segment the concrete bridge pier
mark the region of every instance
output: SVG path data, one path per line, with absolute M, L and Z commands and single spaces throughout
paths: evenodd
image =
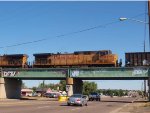
M 67 96 L 71 96 L 73 94 L 82 94 L 83 86 L 83 81 L 81 79 L 73 78 L 67 78 L 66 81 L 67 86 L 66 84 L 66 86 Z
M 15 99 L 20 99 L 21 97 L 21 85 L 22 83 L 20 79 L 12 79 L 6 78 L 8 79 L 4 78 L 0 78 L 0 98 L 4 98 Z
M 66 78 L 66 86 L 67 96 L 71 96 L 73 93 L 73 78 Z
M 0 99 L 4 98 L 8 98 L 6 96 L 5 86 L 5 82 L 4 78 L 0 78 Z

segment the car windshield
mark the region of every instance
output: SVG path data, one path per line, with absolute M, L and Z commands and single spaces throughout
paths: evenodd
M 83 96 L 79 94 L 75 94 L 77 95 L 73 95 L 70 97 L 76 97 L 81 98 Z

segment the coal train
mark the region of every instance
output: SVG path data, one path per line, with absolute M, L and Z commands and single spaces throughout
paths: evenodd
M 7 68 L 5 67 L 14 68 L 26 68 L 28 67 L 43 68 L 66 67 L 117 67 L 118 65 L 118 55 L 116 54 L 112 54 L 112 51 L 110 50 L 102 50 L 98 51 L 77 51 L 73 53 L 55 53 L 57 54 L 51 53 L 46 53 L 34 54 L 35 60 L 32 66 L 30 65 L 29 64 L 27 61 L 28 56 L 25 54 L 20 54 L 6 55 L 0 56 L 0 67 L 2 67 Z

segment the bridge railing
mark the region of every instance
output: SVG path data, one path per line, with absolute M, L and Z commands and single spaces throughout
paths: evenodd
M 6 77 L 9 78 L 66 78 L 66 77 L 68 74 L 68 69 L 64 68 L 5 68 L 3 69 L 2 70 L 2 76 L 6 78 Z
M 138 77 L 139 78 L 150 77 L 150 68 L 146 67 L 90 67 L 88 68 L 5 68 L 1 69 L 1 76 L 4 77 L 14 77 L 31 78 L 29 77 L 36 78 L 42 78 L 54 77 L 63 78 L 67 77 L 78 78 L 100 78 L 121 77 L 130 77 L 134 78 Z
M 118 68 L 114 67 L 116 68 L 112 67 L 103 67 L 101 68 L 82 68 L 70 69 L 70 76 L 76 78 L 86 78 L 84 77 L 89 78 L 87 77 L 91 78 L 96 77 L 94 78 L 103 77 L 135 77 L 133 78 L 138 77 L 140 78 L 147 77 L 150 75 L 150 69 L 147 67 L 116 67 Z

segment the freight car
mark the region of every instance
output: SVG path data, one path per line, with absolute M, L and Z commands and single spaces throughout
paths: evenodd
M 7 68 L 20 68 L 21 67 L 22 68 L 27 67 L 27 60 L 28 56 L 25 54 L 13 54 L 9 55 L 4 55 L 0 56 L 0 67 Z
M 150 66 L 150 52 L 132 52 L 130 53 L 125 53 L 125 66 L 128 67 L 143 66 Z
M 84 67 L 82 66 L 91 67 L 113 67 L 111 66 L 115 67 L 117 66 L 118 56 L 115 54 L 111 54 L 113 53 L 109 50 L 102 50 L 98 51 L 77 51 L 73 53 L 66 53 L 60 54 L 62 53 L 53 54 L 55 53 L 48 53 L 34 54 L 35 60 L 33 67 L 43 68 L 46 67 Z

